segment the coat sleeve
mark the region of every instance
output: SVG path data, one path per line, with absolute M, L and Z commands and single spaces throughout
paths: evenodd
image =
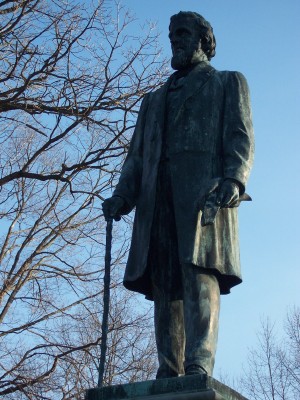
M 112 195 L 121 197 L 126 201 L 126 205 L 122 211 L 122 214 L 127 214 L 133 209 L 136 204 L 137 199 L 139 195 L 142 175 L 143 163 L 143 142 L 145 121 L 148 105 L 148 99 L 149 95 L 146 95 L 142 102 L 134 132 L 130 144 L 127 156 L 123 165 L 119 181 Z
M 249 91 L 245 77 L 240 72 L 230 72 L 228 71 L 224 73 L 225 77 L 225 103 L 224 114 L 223 137 L 223 175 L 225 179 L 230 178 L 239 182 L 242 189 L 241 194 L 245 191 L 245 186 L 248 179 L 253 162 L 254 152 L 254 139 Z

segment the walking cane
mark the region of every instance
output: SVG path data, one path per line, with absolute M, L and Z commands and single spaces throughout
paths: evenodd
M 100 357 L 99 369 L 98 382 L 98 387 L 103 387 L 103 379 L 104 375 L 105 363 L 107 348 L 108 321 L 109 310 L 110 296 L 110 271 L 111 257 L 112 235 L 112 231 L 113 219 L 111 218 L 107 220 L 106 233 L 106 239 L 105 260 L 104 283 L 103 305 L 102 328 L 101 350 Z

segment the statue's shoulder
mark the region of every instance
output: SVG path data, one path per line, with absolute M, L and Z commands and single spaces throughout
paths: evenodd
M 149 104 L 158 101 L 160 101 L 162 95 L 163 96 L 164 96 L 167 90 L 169 83 L 170 78 L 168 78 L 160 87 L 145 94 L 144 98 L 146 103 Z
M 235 71 L 223 70 L 221 71 L 215 70 L 215 76 L 224 84 L 232 84 L 240 82 L 243 83 L 247 83 L 245 76 L 240 72 L 239 71 Z
M 166 90 L 172 77 L 172 75 L 167 79 L 156 89 L 148 93 L 150 96 L 150 98 L 156 97 L 158 94 L 158 96 Z

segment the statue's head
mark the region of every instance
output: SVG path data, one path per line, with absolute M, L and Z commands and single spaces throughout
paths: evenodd
M 178 70 L 183 69 L 195 63 L 205 60 L 210 60 L 215 54 L 216 41 L 210 23 L 204 19 L 201 15 L 195 12 L 186 12 L 180 11 L 179 13 L 172 16 L 170 20 L 169 31 L 169 35 L 172 51 L 172 57 L 171 64 L 173 69 Z

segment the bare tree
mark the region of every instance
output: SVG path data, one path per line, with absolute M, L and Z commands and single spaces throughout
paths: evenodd
M 14 398 L 45 399 L 84 399 L 85 390 L 89 387 L 96 387 L 100 353 L 100 347 L 96 345 L 100 340 L 101 325 L 99 319 L 99 302 L 94 299 L 77 308 L 72 314 L 72 320 L 60 320 L 55 326 L 56 330 L 55 343 L 46 343 L 55 353 L 56 347 L 60 350 L 60 357 L 56 367 L 47 379 L 39 380 L 33 385 L 28 386 L 21 397 L 10 397 Z M 139 310 L 136 303 L 137 299 L 134 295 L 126 293 L 123 289 L 115 288 L 113 292 L 110 316 L 108 350 L 104 384 L 115 384 L 123 382 L 130 382 L 152 378 L 156 370 L 156 356 L 154 339 L 151 333 L 152 319 L 149 315 L 149 310 Z M 40 346 L 40 356 L 44 361 L 54 356 L 46 347 Z M 38 364 L 37 369 L 40 374 L 44 366 Z M 33 368 L 30 358 L 28 367 Z
M 275 334 L 275 327 L 268 319 L 262 323 L 262 329 L 258 336 L 258 347 L 250 351 L 247 367 L 240 383 L 240 389 L 252 399 L 259 400 L 295 400 L 300 398 L 300 309 L 296 307 L 287 314 L 285 329 L 285 335 L 280 341 Z
M 138 106 L 144 94 L 161 85 L 167 71 L 157 43 L 157 33 L 152 25 L 139 30 L 137 36 L 135 22 L 128 12 L 113 1 L 82 1 L 6 0 L 0 2 L 0 141 L 1 145 L 0 164 L 0 324 L 0 397 L 10 399 L 68 399 L 80 396 L 84 387 L 89 387 L 95 377 L 101 332 L 98 315 L 101 310 L 101 303 L 104 245 L 104 223 L 101 217 L 100 203 L 113 186 L 126 152 L 135 122 Z M 152 360 L 144 371 L 142 353 L 151 356 L 154 343 L 143 336 L 147 320 L 145 315 L 134 311 L 130 317 L 127 309 L 132 303 L 124 298 L 124 291 L 117 291 L 110 321 L 110 348 L 108 368 L 105 379 L 109 383 L 151 376 Z M 114 233 L 113 287 L 117 289 L 120 285 L 122 270 L 128 247 L 126 224 L 121 224 Z M 118 354 L 123 346 L 126 356 L 120 358 Z M 118 314 L 120 304 L 125 308 Z

